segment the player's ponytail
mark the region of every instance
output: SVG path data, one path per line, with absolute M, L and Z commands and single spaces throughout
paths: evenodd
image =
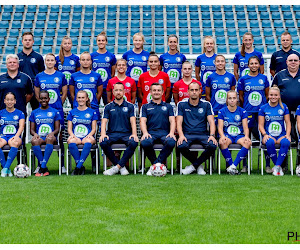
M 91 105 L 90 100 L 88 94 L 85 90 L 80 90 L 77 92 L 77 96 L 79 93 L 85 93 L 87 98 L 86 105 L 87 107 L 91 108 Z

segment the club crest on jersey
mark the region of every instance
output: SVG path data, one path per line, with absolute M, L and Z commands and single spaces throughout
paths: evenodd
M 125 86 L 129 88 L 130 86 L 131 88 L 131 85 L 128 81 L 127 83 L 126 81 Z
M 163 79 L 159 79 L 158 83 L 159 81 L 159 84 L 163 84 L 164 82 L 164 80 Z
M 93 64 L 93 68 L 96 68 L 97 67 L 97 63 L 95 61 Z
M 250 91 L 251 89 L 251 87 L 250 86 L 246 86 L 245 89 L 246 91 Z
M 236 121 L 240 121 L 241 119 L 240 115 L 236 115 L 235 118 Z
M 77 88 L 80 89 L 82 88 L 82 84 L 81 83 L 77 83 Z
M 225 83 L 228 83 L 229 82 L 229 78 L 227 77 L 225 77 L 224 80 Z
M 244 67 L 245 65 L 245 63 L 244 62 L 240 62 L 240 67 Z
M 62 64 L 61 66 L 60 64 L 58 67 L 58 70 L 62 70 L 63 68 Z
M 149 86 L 147 85 L 145 85 L 145 91 L 149 91 Z
M 3 125 L 4 124 L 4 120 L 2 118 L 0 121 L 0 125 Z
M 95 80 L 95 78 L 94 77 L 90 77 L 89 81 L 92 82 L 96 81 Z
M 40 120 L 38 119 L 35 120 L 35 121 L 38 126 L 40 124 Z
M 279 115 L 283 115 L 284 111 L 281 109 L 279 109 L 278 112 Z
M 269 116 L 265 116 L 265 120 L 268 121 L 270 121 L 270 117 Z
M 21 79 L 17 79 L 17 83 L 21 83 Z
M 53 113 L 52 112 L 48 112 L 47 115 L 48 117 L 52 117 L 53 115 Z
M 31 58 L 30 61 L 31 63 L 35 63 L 36 61 L 36 59 L 35 58 Z
M 160 108 L 164 111 L 168 110 L 167 109 L 167 107 L 166 106 L 162 106 L 162 108 Z
M 203 108 L 199 108 L 198 111 L 198 113 L 201 113 L 199 114 L 203 113 Z
M 224 126 L 228 127 L 226 126 L 228 126 L 228 122 L 226 121 L 224 121 Z
M 123 107 L 122 111 L 123 109 L 123 112 L 128 112 L 128 107 Z
M 76 118 L 73 118 L 72 121 L 73 124 L 76 124 L 77 120 Z
M 133 65 L 133 61 L 131 60 L 129 60 L 128 63 L 129 66 L 132 66 Z
M 181 58 L 180 57 L 176 57 L 176 61 L 179 62 L 181 62 Z
M 217 89 L 217 84 L 215 82 L 212 86 L 213 89 Z
M 105 61 L 108 62 L 110 61 L 110 59 L 107 55 L 107 57 L 105 57 Z
M 205 69 L 205 65 L 202 65 L 201 68 L 202 71 L 206 70 Z
M 88 113 L 86 113 L 85 116 L 85 118 L 90 118 L 92 116 Z
M 72 60 L 69 61 L 70 65 L 74 65 L 76 63 Z
M 59 78 L 57 77 L 55 77 L 54 80 L 55 83 L 58 83 L 59 82 Z
M 259 79 L 258 83 L 259 81 L 259 84 L 263 84 L 264 83 L 262 79 Z
M 165 69 L 169 68 L 169 64 L 168 63 L 164 63 L 164 67 Z
M 148 59 L 144 56 L 142 56 L 142 60 L 145 61 Z
M 14 120 L 18 120 L 20 118 L 18 117 L 20 116 L 17 115 L 13 116 L 13 118 Z

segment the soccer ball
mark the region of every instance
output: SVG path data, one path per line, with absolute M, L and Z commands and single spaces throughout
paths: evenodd
M 296 169 L 296 174 L 299 178 L 300 176 L 300 167 L 299 165 Z
M 152 176 L 161 177 L 165 176 L 167 173 L 167 169 L 165 165 L 160 163 L 155 163 L 157 164 L 153 164 L 150 168 L 150 169 Z
M 30 174 L 30 170 L 28 166 L 24 164 L 21 164 L 17 165 L 14 169 L 14 175 L 18 178 L 25 178 L 29 176 Z

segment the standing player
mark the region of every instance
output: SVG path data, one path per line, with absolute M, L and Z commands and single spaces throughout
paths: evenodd
M 272 54 L 270 66 L 270 72 L 273 77 L 280 71 L 287 68 L 287 63 L 286 65 L 287 58 L 289 55 L 294 54 L 298 55 L 299 58 L 300 56 L 300 55 L 297 51 L 292 49 L 292 38 L 290 33 L 286 31 L 282 33 L 281 37 L 281 41 L 282 49 L 277 51 Z
M 204 39 L 203 44 L 203 54 L 199 55 L 196 60 L 195 63 L 195 71 L 196 79 L 202 83 L 202 97 L 205 98 L 206 82 L 208 76 L 215 72 L 216 68 L 214 62 L 216 56 L 215 51 L 215 43 L 214 39 L 210 36 L 206 36 Z M 201 77 L 200 75 L 201 72 Z
M 247 114 L 246 110 L 236 105 L 238 104 L 237 92 L 234 90 L 229 90 L 227 93 L 226 102 L 227 106 L 218 111 L 218 130 L 220 137 L 219 144 L 223 155 L 226 160 L 226 162 L 229 166 L 226 171 L 232 175 L 239 174 L 237 167 L 241 160 L 245 158 L 251 145 L 251 141 L 249 137 L 249 132 L 247 118 Z M 236 143 L 242 145 L 241 149 L 238 153 L 234 162 L 233 162 L 231 154 L 228 148 L 231 143 Z
M 67 118 L 68 122 L 68 130 L 69 136 L 68 140 L 69 148 L 70 152 L 75 160 L 76 166 L 71 175 L 85 175 L 85 168 L 83 165 L 90 152 L 92 145 L 96 143 L 95 136 L 97 124 L 98 117 L 95 111 L 89 107 L 90 103 L 88 95 L 83 89 L 77 92 L 76 98 L 78 105 L 77 107 L 70 111 Z M 84 145 L 80 155 L 77 145 L 82 144 Z
M 46 90 L 42 90 L 39 94 L 39 98 L 41 107 L 35 110 L 33 110 L 29 119 L 30 123 L 30 132 L 33 137 L 31 141 L 33 151 L 39 162 L 41 166 L 40 170 L 34 175 L 39 177 L 42 176 L 49 176 L 49 171 L 46 165 L 52 153 L 53 149 L 53 144 L 57 142 L 57 135 L 60 129 L 60 120 L 61 118 L 59 112 L 55 109 L 49 106 L 50 99 L 49 94 Z M 45 152 L 43 156 L 40 145 L 46 144 Z
M 215 72 L 208 76 L 206 83 L 206 100 L 210 102 L 212 106 L 214 114 L 216 114 L 215 117 L 215 121 L 217 125 L 218 119 L 218 111 L 223 108 L 226 107 L 227 93 L 230 90 L 235 90 L 236 82 L 234 75 L 230 73 L 225 70 L 226 62 L 226 58 L 222 55 L 217 55 L 215 58 L 216 72 Z
M 179 52 L 178 47 L 178 37 L 175 35 L 171 35 L 169 36 L 168 37 L 168 41 L 169 51 L 161 55 L 159 59 L 160 59 L 160 63 L 159 70 L 162 70 L 168 74 L 170 79 L 171 85 L 171 91 L 172 91 L 174 83 L 180 80 L 181 78 L 181 73 L 182 65 L 186 60 L 186 56 Z M 170 103 L 172 95 L 173 94 L 170 94 L 169 98 L 166 102 Z
M 258 128 L 258 112 L 261 106 L 267 103 L 267 98 L 269 94 L 269 82 L 267 77 L 259 72 L 260 64 L 260 60 L 257 56 L 253 56 L 248 59 L 249 73 L 239 79 L 239 80 L 237 89 L 239 93 L 240 105 L 242 107 L 247 111 L 248 115 L 248 126 L 250 130 L 250 134 L 252 132 L 255 138 L 259 139 Z M 270 167 L 270 162 L 269 155 L 265 154 L 266 158 L 267 172 L 271 171 Z M 246 158 L 244 161 L 244 166 L 242 172 L 246 172 Z
M 193 70 L 192 65 L 189 61 L 185 61 L 182 65 L 182 71 L 181 69 L 182 75 L 182 79 L 176 82 L 174 85 L 172 90 L 173 92 L 174 101 L 176 105 L 181 101 L 187 101 L 189 97 L 188 88 L 189 84 L 193 82 L 197 82 L 201 87 L 201 94 L 202 92 L 202 84 L 198 81 L 197 80 L 192 78 L 192 72 Z
M 153 83 L 150 87 L 150 92 L 152 96 L 151 102 L 142 106 L 141 110 L 140 119 L 140 125 L 143 135 L 141 139 L 141 146 L 145 149 L 145 154 L 148 158 L 152 164 L 163 163 L 171 153 L 176 144 L 175 129 L 175 119 L 173 109 L 171 105 L 162 101 L 163 89 L 162 85 L 158 83 Z M 156 157 L 153 147 L 154 143 L 160 143 L 164 144 L 164 146 L 160 153 L 158 157 Z M 150 169 L 149 170 L 146 175 L 152 175 Z
M 234 59 L 233 58 L 234 68 L 234 74 L 237 81 L 240 77 L 247 75 L 249 73 L 248 62 L 249 58 L 253 56 L 258 56 L 260 65 L 259 70 L 260 74 L 264 74 L 264 60 L 261 52 L 257 51 L 253 48 L 253 41 L 254 43 L 253 35 L 248 32 L 243 35 L 242 46 L 241 51 L 236 53 Z
M 278 176 L 283 176 L 284 174 L 281 166 L 287 154 L 290 145 L 291 139 L 290 132 L 291 134 L 291 125 L 288 108 L 285 104 L 281 102 L 280 91 L 278 87 L 271 87 L 269 93 L 269 102 L 261 107 L 259 111 L 259 129 L 263 137 L 262 143 L 266 145 L 268 153 L 270 157 L 275 165 L 272 170 L 273 175 Z M 280 148 L 277 158 L 277 153 L 275 148 L 275 144 L 280 144 Z
M 99 140 L 101 148 L 102 148 L 106 155 L 114 165 L 113 167 L 103 172 L 104 175 L 112 175 L 116 174 L 120 171 L 121 175 L 128 175 L 129 173 L 125 166 L 128 161 L 134 153 L 139 141 L 137 134 L 136 119 L 134 113 L 134 105 L 124 100 L 124 85 L 121 83 L 116 83 L 113 90 L 113 94 L 115 97 L 114 101 L 105 106 L 104 112 L 101 124 L 101 135 Z M 112 143 L 125 143 L 127 147 L 120 161 L 115 155 L 111 147 Z
M 127 68 L 125 59 L 118 59 L 116 63 L 117 75 L 108 81 L 107 90 L 106 88 L 107 93 L 107 97 L 108 103 L 112 101 L 113 101 L 114 97 L 112 93 L 113 88 L 115 83 L 120 82 L 124 85 L 125 90 L 125 94 L 124 96 L 125 100 L 134 104 L 135 103 L 136 95 L 136 84 L 134 80 L 130 77 L 126 76 L 126 70 Z
M 65 129 L 64 123 L 64 119 L 63 104 L 65 102 L 67 95 L 67 82 L 64 74 L 60 72 L 56 71 L 54 67 L 56 62 L 54 54 L 50 53 L 45 56 L 45 62 L 46 68 L 44 72 L 39 73 L 36 77 L 34 84 L 35 94 L 38 98 L 40 90 L 48 90 L 50 98 L 49 105 L 50 107 L 54 108 L 59 111 L 61 119 L 60 122 L 62 131 Z M 61 150 L 61 159 L 62 173 L 67 173 L 64 164 L 64 145 L 62 135 L 62 133 L 60 135 L 59 142 Z M 39 168 L 35 171 L 38 172 Z
M 107 96 L 106 91 L 108 80 L 115 76 L 115 69 L 116 59 L 115 55 L 108 51 L 107 51 L 106 47 L 107 43 L 107 37 L 105 32 L 101 32 L 97 37 L 96 40 L 98 48 L 98 50 L 92 53 L 91 56 L 93 64 L 92 65 L 92 70 L 100 74 L 101 76 L 102 81 L 103 85 L 103 91 L 102 98 L 105 106 L 108 102 L 107 101 Z
M 69 85 L 69 83 L 72 74 L 80 70 L 80 68 L 79 57 L 71 52 L 72 46 L 72 41 L 70 37 L 66 36 L 62 38 L 62 42 L 60 48 L 59 54 L 56 58 L 56 60 L 55 69 L 60 72 L 64 74 L 66 79 Z M 67 96 L 71 105 L 73 108 L 73 104 L 70 93 L 68 88 L 67 95 Z
M 171 85 L 169 77 L 167 73 L 160 71 L 159 70 L 159 57 L 153 52 L 151 52 L 149 57 L 148 59 L 148 63 L 150 70 L 142 74 L 139 79 L 138 84 L 138 93 L 139 97 L 142 101 L 142 105 L 150 102 L 152 98 L 151 94 L 150 93 L 150 87 L 153 83 L 157 82 L 163 86 L 163 93 L 162 100 L 164 101 L 168 99 L 170 94 L 170 89 Z
M 19 146 L 22 145 L 21 135 L 24 129 L 25 125 L 25 116 L 23 112 L 15 108 L 14 106 L 16 103 L 16 97 L 12 92 L 8 92 L 5 96 L 4 101 L 6 108 L 0 111 L 0 119 L 1 123 L 0 130 L 0 162 L 3 168 L 1 171 L 1 177 L 5 177 L 7 176 L 12 177 L 13 175 L 11 172 L 10 167 L 13 161 L 17 154 Z M 11 148 L 8 154 L 7 161 L 1 148 L 8 144 Z
M 22 51 L 18 53 L 19 61 L 19 70 L 24 73 L 31 77 L 32 81 L 33 82 L 34 82 L 36 75 L 41 72 L 45 70 L 44 61 L 42 56 L 33 50 L 34 38 L 32 33 L 30 32 L 27 32 L 23 33 L 22 38 L 23 49 Z M 36 98 L 37 97 L 33 96 L 30 101 L 31 106 L 33 110 L 39 107 L 39 103 Z

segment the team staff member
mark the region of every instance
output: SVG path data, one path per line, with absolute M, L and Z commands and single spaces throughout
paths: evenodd
M 186 60 L 186 56 L 179 52 L 178 47 L 178 38 L 175 34 L 168 36 L 168 41 L 169 51 L 161 55 L 159 59 L 160 63 L 159 70 L 162 70 L 168 74 L 170 79 L 171 85 L 171 91 L 172 91 L 174 83 L 181 79 L 181 73 L 182 65 Z M 172 93 L 170 96 L 168 100 L 167 99 L 168 104 L 171 100 Z
M 173 107 L 169 104 L 162 101 L 163 89 L 162 85 L 158 83 L 153 83 L 150 88 L 150 92 L 152 96 L 152 100 L 147 104 L 143 105 L 141 109 L 140 120 L 140 125 L 143 135 L 141 139 L 141 145 L 144 149 L 146 155 L 152 164 L 163 163 L 171 153 L 176 143 L 176 138 L 174 134 L 176 125 L 174 116 Z M 160 153 L 158 157 L 156 157 L 153 147 L 154 143 L 160 143 L 164 144 L 164 146 Z M 152 175 L 149 169 L 147 175 Z
M 29 119 L 30 123 L 30 132 L 33 137 L 31 141 L 33 151 L 39 162 L 41 166 L 40 170 L 34 175 L 38 177 L 49 175 L 49 171 L 46 165 L 53 151 L 53 144 L 57 142 L 57 135 L 60 129 L 60 122 L 61 118 L 59 112 L 55 109 L 49 106 L 50 99 L 49 94 L 46 90 L 42 90 L 39 94 L 39 98 L 41 107 L 37 109 L 32 111 Z M 43 154 L 40 147 L 42 144 L 46 144 L 45 152 L 43 156 Z
M 65 102 L 67 95 L 67 82 L 64 74 L 60 72 L 56 71 L 54 67 L 56 62 L 55 55 L 50 53 L 45 56 L 45 62 L 46 68 L 44 72 L 39 73 L 36 77 L 34 84 L 35 96 L 39 96 L 40 90 L 48 90 L 50 98 L 49 106 L 58 110 L 60 114 L 61 119 L 60 122 L 62 131 L 65 129 L 64 120 L 63 103 Z M 60 135 L 59 142 L 61 149 L 61 159 L 62 173 L 67 173 L 64 164 L 64 145 L 62 136 L 62 132 Z
M 259 111 L 259 129 L 263 137 L 262 143 L 266 145 L 268 153 L 270 157 L 275 165 L 272 170 L 273 170 L 273 175 L 278 176 L 283 176 L 284 174 L 281 166 L 287 154 L 290 145 L 291 139 L 290 132 L 291 134 L 291 126 L 288 107 L 281 101 L 280 95 L 280 91 L 278 87 L 271 87 L 269 93 L 269 102 L 261 107 Z M 280 148 L 277 158 L 277 153 L 275 148 L 275 144 L 280 144 Z
M 117 76 L 116 76 L 112 78 L 108 81 L 106 92 L 107 90 L 107 97 L 108 103 L 112 101 L 114 98 L 112 91 L 115 83 L 120 82 L 124 85 L 125 90 L 125 94 L 124 96 L 125 100 L 134 104 L 135 103 L 136 95 L 136 84 L 134 80 L 134 79 L 125 75 L 127 67 L 126 64 L 127 63 L 125 59 L 118 59 L 116 65 L 117 72 Z
M 105 154 L 114 165 L 113 167 L 103 172 L 104 175 L 112 175 L 116 174 L 120 171 L 121 175 L 128 175 L 129 173 L 125 166 L 128 161 L 134 153 L 139 141 L 137 134 L 136 119 L 134 113 L 134 105 L 124 100 L 124 85 L 121 83 L 116 83 L 113 90 L 113 94 L 115 97 L 114 101 L 105 106 L 104 112 L 101 124 L 101 135 L 99 141 L 100 145 L 103 150 Z M 119 160 L 115 155 L 111 147 L 112 143 L 126 143 L 127 148 L 124 152 L 122 158 Z M 108 128 L 106 132 L 106 127 Z
M 1 122 L 0 129 L 0 162 L 3 167 L 1 171 L 1 177 L 5 177 L 7 176 L 12 177 L 13 175 L 11 172 L 10 167 L 12 163 L 18 152 L 18 148 L 22 143 L 21 135 L 24 129 L 25 125 L 25 116 L 23 112 L 15 108 L 14 106 L 16 103 L 16 97 L 12 92 L 8 92 L 5 96 L 4 102 L 6 106 L 6 108 L 0 111 L 0 118 Z M 8 144 L 11 148 L 6 159 L 2 150 L 3 145 L 4 146 Z
M 97 37 L 96 40 L 98 48 L 98 50 L 92 53 L 91 56 L 93 62 L 92 66 L 92 70 L 100 74 L 101 76 L 102 81 L 103 85 L 103 91 L 102 98 L 105 105 L 108 103 L 106 90 L 108 82 L 111 78 L 115 76 L 115 70 L 116 58 L 114 54 L 108 51 L 107 51 L 106 47 L 107 43 L 107 37 L 105 32 L 101 32 Z
M 215 134 L 216 130 L 214 119 L 214 114 L 210 103 L 199 98 L 201 88 L 198 83 L 190 83 L 189 88 L 189 100 L 186 102 L 180 102 L 177 107 L 177 116 L 176 120 L 177 124 L 177 129 L 179 136 L 177 143 L 178 148 L 185 158 L 187 158 L 192 164 L 183 169 L 182 172 L 185 175 L 189 174 L 197 170 L 198 175 L 204 175 L 206 174 L 201 164 L 207 160 L 213 154 L 217 147 L 217 142 L 215 138 Z M 200 143 L 205 149 L 205 150 L 198 159 L 195 155 L 190 153 L 189 148 L 192 143 Z M 209 132 L 207 129 L 207 121 L 209 124 Z
M 227 106 L 221 109 L 218 113 L 218 130 L 220 137 L 219 144 L 223 155 L 226 161 L 229 166 L 226 171 L 232 175 L 239 174 L 237 167 L 241 160 L 245 158 L 251 145 L 251 141 L 249 137 L 249 132 L 247 118 L 247 114 L 246 110 L 238 106 L 237 105 L 238 101 L 237 92 L 234 90 L 229 90 L 227 93 L 226 102 Z M 228 148 L 231 143 L 234 143 L 242 145 L 241 149 L 238 153 L 234 162 L 233 162 L 231 154 Z
M 192 65 L 190 62 L 186 61 L 182 64 L 182 79 L 176 82 L 174 85 L 172 90 L 175 104 L 177 105 L 177 103 L 183 100 L 188 100 L 189 96 L 188 89 L 189 84 L 192 82 L 197 82 L 201 87 L 201 94 L 202 92 L 202 84 L 197 80 L 192 78 L 192 72 L 193 70 Z
M 300 56 L 300 55 L 297 51 L 292 49 L 292 38 L 290 33 L 286 31 L 287 32 L 282 33 L 281 37 L 281 41 L 282 49 L 277 51 L 272 54 L 270 66 L 270 72 L 273 77 L 274 77 L 276 73 L 280 72 L 282 70 L 287 68 L 286 60 L 289 55 L 294 54 L 298 55 L 299 58 Z
M 258 51 L 253 48 L 253 44 L 254 40 L 252 33 L 248 32 L 247 32 L 243 35 L 242 46 L 241 51 L 236 53 L 234 59 L 233 57 L 234 70 L 234 74 L 237 81 L 240 77 L 247 75 L 249 73 L 248 62 L 249 58 L 253 56 L 257 56 L 259 59 L 260 65 L 259 72 L 264 75 L 264 60 L 261 52 Z
M 70 111 L 67 118 L 68 122 L 68 129 L 69 137 L 67 141 L 69 145 L 69 149 L 75 161 L 76 166 L 71 175 L 85 175 L 85 168 L 83 165 L 90 152 L 92 145 L 96 143 L 94 136 L 96 132 L 97 122 L 97 115 L 95 111 L 89 107 L 90 103 L 88 95 L 85 91 L 81 90 L 77 92 L 76 100 L 77 98 L 78 107 Z M 84 145 L 80 155 L 77 145 L 82 144 Z
M 215 58 L 218 54 L 215 54 L 215 41 L 211 36 L 207 36 L 204 38 L 203 45 L 203 54 L 199 55 L 196 60 L 195 63 L 195 73 L 196 79 L 202 83 L 202 97 L 205 98 L 206 85 L 206 81 L 209 75 L 215 72 L 216 68 L 214 62 Z M 200 74 L 201 72 L 201 76 L 200 78 Z
M 43 57 L 32 49 L 34 42 L 34 38 L 32 33 L 30 32 L 27 32 L 23 33 L 22 38 L 23 50 L 17 54 L 19 58 L 19 69 L 20 71 L 25 73 L 30 76 L 33 82 L 34 82 L 35 78 L 37 74 L 44 71 L 45 70 L 44 61 Z M 31 106 L 33 110 L 39 107 L 39 103 L 36 98 L 34 95 L 30 101 Z
M 150 92 L 150 87 L 152 83 L 157 82 L 162 85 L 164 90 L 163 93 L 162 99 L 163 101 L 168 100 L 170 93 L 170 89 L 171 85 L 169 77 L 167 73 L 160 71 L 159 70 L 159 57 L 153 52 L 151 52 L 149 57 L 148 59 L 148 63 L 150 70 L 142 74 L 139 79 L 138 84 L 138 93 L 139 97 L 142 101 L 142 105 L 147 103 L 151 101 L 152 98 Z

